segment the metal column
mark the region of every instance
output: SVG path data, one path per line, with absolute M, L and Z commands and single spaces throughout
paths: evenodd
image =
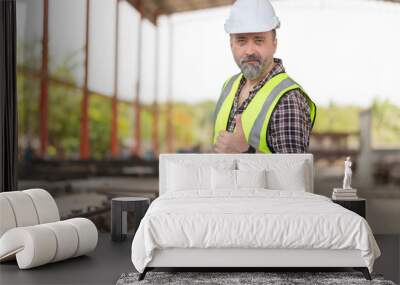
M 17 165 L 18 161 L 18 149 L 17 108 L 16 71 L 16 1 L 7 1 L 5 2 L 0 2 L 0 14 L 2 25 L 0 25 L 0 192 L 5 191 L 18 191 Z M 1 214 L 1 223 L 3 226 L 3 214 Z
M 119 44 L 119 1 L 121 0 L 116 0 L 116 8 L 115 41 L 115 48 L 114 71 L 114 93 L 112 99 L 112 111 L 111 132 L 111 136 L 110 140 L 111 144 L 111 153 L 113 157 L 116 157 L 118 153 L 118 126 L 117 122 L 118 112 L 117 106 L 118 102 L 118 66 L 119 58 L 118 54 Z
M 89 136 L 88 113 L 89 95 L 88 84 L 88 73 L 89 51 L 89 41 L 90 9 L 90 0 L 86 0 L 86 25 L 85 44 L 84 51 L 85 55 L 84 70 L 84 77 L 83 96 L 81 104 L 81 113 L 80 144 L 80 155 L 81 159 L 89 159 Z
M 372 132 L 372 112 L 370 108 L 361 112 L 360 113 L 360 152 L 358 158 L 357 165 L 358 163 L 357 172 L 357 176 L 360 182 L 359 184 L 365 189 L 367 189 L 373 185 L 373 158 L 371 137 L 372 137 L 371 130 Z
M 40 111 L 40 156 L 43 157 L 47 154 L 48 138 L 48 84 L 47 80 L 48 76 L 48 24 L 49 8 L 49 4 L 48 0 L 43 0 L 43 24 L 42 47 L 42 55 L 41 72 L 40 95 L 39 109 Z
M 152 136 L 152 151 L 154 155 L 154 157 L 158 157 L 159 150 L 158 133 L 158 123 L 159 119 L 158 114 L 158 104 L 159 82 L 159 29 L 157 21 L 158 19 L 158 15 L 156 15 L 155 20 L 155 36 L 154 40 L 155 44 L 155 59 L 154 64 L 155 62 L 154 68 L 155 76 L 154 83 L 155 81 L 154 94 L 153 110 L 152 108 L 153 115 Z
M 143 12 L 143 4 L 141 0 L 138 0 L 137 4 L 138 6 L 139 17 L 138 32 L 138 43 L 137 47 L 138 63 L 137 73 L 136 90 L 136 96 L 134 102 L 135 122 L 134 143 L 132 149 L 132 155 L 140 156 L 141 144 L 141 119 L 140 112 L 141 114 L 140 97 L 140 92 L 141 74 L 142 58 L 141 54 L 142 34 Z
M 166 141 L 167 145 L 166 148 L 167 152 L 172 152 L 173 150 L 173 144 L 172 139 L 173 135 L 172 118 L 173 120 L 172 114 L 173 110 L 172 109 L 172 95 L 173 68 L 172 66 L 173 62 L 173 26 L 171 16 L 169 18 L 169 60 L 168 64 L 169 70 L 168 88 L 166 112 Z

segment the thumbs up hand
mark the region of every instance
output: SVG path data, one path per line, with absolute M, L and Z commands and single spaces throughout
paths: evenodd
M 220 132 L 217 138 L 217 141 L 214 146 L 214 151 L 218 153 L 241 153 L 247 150 L 249 146 L 246 140 L 242 125 L 241 115 L 236 115 L 235 119 L 236 123 L 235 129 L 233 133 L 226 131 L 220 131 Z
M 236 115 L 235 118 L 236 126 L 235 124 L 234 134 L 236 134 L 238 136 L 243 136 L 244 140 L 245 138 L 244 131 L 243 129 L 241 117 L 243 115 L 239 114 L 241 115 Z

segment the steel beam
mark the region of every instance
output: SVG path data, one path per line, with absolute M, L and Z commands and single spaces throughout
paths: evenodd
M 43 24 L 42 47 L 42 54 L 41 71 L 40 94 L 39 110 L 40 116 L 40 155 L 42 158 L 46 156 L 47 152 L 48 142 L 48 84 L 47 80 L 48 74 L 48 28 L 49 6 L 49 0 L 43 0 Z
M 154 157 L 158 157 L 159 150 L 158 133 L 158 124 L 159 120 L 158 111 L 158 104 L 159 82 L 159 43 L 160 45 L 159 38 L 159 28 L 157 22 L 158 15 L 157 17 L 156 15 L 155 24 L 155 31 L 154 36 L 155 34 L 154 42 L 155 50 L 154 73 L 155 71 L 154 86 L 154 94 L 153 111 L 152 109 L 153 114 L 152 139 L 152 151 L 154 155 Z
M 132 155 L 140 156 L 141 148 L 141 117 L 140 94 L 141 75 L 142 63 L 142 56 L 141 52 L 142 38 L 142 32 L 143 26 L 142 28 L 143 18 L 143 4 L 141 0 L 137 0 L 139 16 L 138 33 L 137 55 L 138 61 L 137 69 L 136 90 L 136 96 L 134 102 L 135 125 L 134 138 L 134 143 L 132 149 Z
M 119 4 L 120 0 L 116 0 L 115 23 L 115 45 L 114 68 L 114 93 L 112 99 L 112 111 L 111 132 L 111 136 L 110 140 L 111 146 L 111 153 L 112 157 L 116 157 L 119 151 L 118 146 L 118 126 L 117 122 L 118 114 L 118 75 L 119 57 L 118 53 L 119 45 Z
M 80 155 L 81 159 L 89 159 L 89 134 L 88 111 L 89 100 L 88 79 L 88 74 L 89 52 L 89 42 L 90 26 L 89 28 L 90 22 L 90 0 L 86 0 L 86 23 L 85 44 L 84 51 L 85 55 L 84 68 L 84 77 L 83 96 L 81 104 L 81 113 L 80 144 Z
M 173 83 L 172 85 L 173 77 L 173 27 L 172 18 L 173 17 L 169 16 L 169 60 L 168 64 L 169 70 L 168 74 L 169 76 L 168 81 L 169 85 L 168 86 L 168 90 L 166 106 L 166 148 L 167 152 L 172 152 L 173 150 L 173 143 L 172 139 L 173 135 L 173 127 L 172 122 L 173 116 L 172 103 Z

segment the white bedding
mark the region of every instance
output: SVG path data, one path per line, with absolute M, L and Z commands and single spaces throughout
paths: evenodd
M 175 248 L 291 248 L 314 249 L 359 249 L 367 267 L 372 272 L 374 260 L 380 256 L 380 252 L 369 226 L 365 219 L 354 213 L 334 203 L 326 197 L 306 192 L 270 190 L 254 188 L 237 191 L 220 191 L 216 192 L 194 191 L 169 192 L 154 200 L 140 224 L 132 243 L 132 261 L 136 269 L 141 273 L 152 259 L 154 249 Z

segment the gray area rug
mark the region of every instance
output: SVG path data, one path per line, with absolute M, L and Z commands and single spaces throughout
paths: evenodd
M 355 284 L 364 284 L 395 285 L 395 283 L 384 279 L 382 275 L 372 274 L 372 281 L 366 280 L 361 272 L 157 272 L 151 271 L 146 274 L 145 280 L 138 281 L 139 273 L 125 273 L 121 275 L 116 284 L 121 285 L 146 284 L 155 284 L 159 285 L 166 284 L 178 285 L 189 284 L 211 284 L 215 285 L 220 284 L 226 285 L 237 284 L 256 284 L 279 285 L 316 284 L 338 285 Z

